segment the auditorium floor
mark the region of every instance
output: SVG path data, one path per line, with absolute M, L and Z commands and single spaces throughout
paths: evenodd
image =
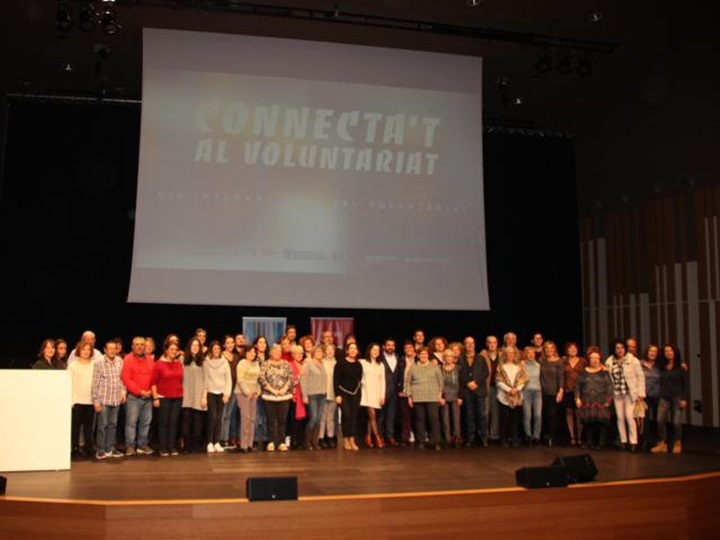
M 250 476 L 298 476 L 299 496 L 352 495 L 470 490 L 515 487 L 515 470 L 522 467 L 550 465 L 558 455 L 573 455 L 585 452 L 576 448 L 560 446 L 551 448 L 544 447 L 451 449 L 439 451 L 392 448 L 380 450 L 362 449 L 358 453 L 341 450 L 238 453 L 182 455 L 174 458 L 153 456 L 73 462 L 71 471 L 7 473 L 7 496 L 89 500 L 160 500 L 233 499 L 245 497 L 245 481 Z M 718 430 L 696 430 L 686 432 L 685 453 L 679 456 L 621 452 L 614 449 L 591 453 L 598 470 L 597 482 L 680 476 L 720 470 L 720 435 Z

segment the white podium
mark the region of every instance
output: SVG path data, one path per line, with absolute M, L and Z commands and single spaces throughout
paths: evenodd
M 71 408 L 72 404 L 70 375 L 66 371 L 44 370 L 0 370 L 0 472 L 27 471 L 70 470 L 71 434 Z

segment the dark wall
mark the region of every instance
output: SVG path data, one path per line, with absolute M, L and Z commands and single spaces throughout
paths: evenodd
M 140 108 L 133 105 L 100 105 L 24 102 L 10 102 L 4 178 L 0 198 L 0 237 L 3 260 L 0 300 L 9 321 L 5 325 L 5 344 L 0 350 L 0 366 L 25 367 L 35 356 L 44 337 L 65 337 L 72 344 L 86 328 L 95 330 L 100 341 L 117 335 L 128 342 L 135 334 L 152 335 L 159 339 L 172 331 L 186 338 L 198 325 L 208 329 L 211 339 L 241 330 L 243 316 L 285 316 L 303 332 L 309 331 L 310 316 L 353 316 L 360 344 L 390 335 L 402 341 L 417 327 L 424 328 L 428 337 L 438 334 L 453 340 L 471 334 L 481 339 L 488 334 L 516 330 L 523 344 L 536 328 L 557 342 L 582 339 L 578 227 L 573 141 L 486 132 L 484 144 L 488 264 L 491 312 L 361 310 L 126 304 L 131 263 L 139 138 Z

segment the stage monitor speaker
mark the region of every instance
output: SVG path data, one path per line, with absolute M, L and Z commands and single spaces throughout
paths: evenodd
M 7 478 L 3 476 L 0 476 L 0 495 L 5 495 L 7 486 Z
M 298 488 L 297 477 L 248 477 L 246 483 L 246 490 L 248 501 L 265 501 L 288 500 L 296 500 L 298 497 Z
M 544 467 L 524 467 L 516 470 L 516 485 L 530 489 L 535 488 L 564 487 L 568 486 L 568 472 L 565 467 L 548 466 Z
M 568 479 L 569 483 L 580 483 L 593 481 L 598 474 L 598 470 L 591 455 L 589 454 L 577 454 L 579 455 L 559 456 L 553 461 L 552 466 L 566 467 L 568 471 Z

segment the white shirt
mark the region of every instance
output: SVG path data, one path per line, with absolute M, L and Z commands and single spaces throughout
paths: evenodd
M 395 354 L 389 355 L 385 353 L 384 352 L 384 357 L 389 366 L 392 373 L 394 373 L 396 369 L 397 365 L 397 357 Z

